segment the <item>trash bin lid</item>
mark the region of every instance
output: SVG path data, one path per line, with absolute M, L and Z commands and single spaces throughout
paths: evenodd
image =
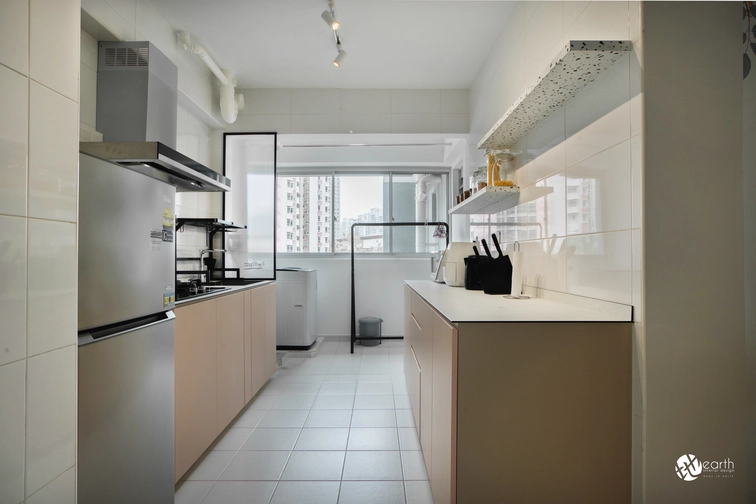
M 383 320 L 377 317 L 364 317 L 359 319 L 359 323 L 362 324 L 377 324 L 383 321 Z

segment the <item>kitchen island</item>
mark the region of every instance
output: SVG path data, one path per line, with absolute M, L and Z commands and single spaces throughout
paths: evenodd
M 518 503 L 624 503 L 630 501 L 631 467 L 631 403 L 632 307 L 570 296 L 513 300 L 426 281 L 407 281 L 405 287 L 405 375 L 412 408 L 436 504 L 505 502 Z
M 190 298 L 176 303 L 176 317 L 174 350 L 175 362 L 175 481 L 179 480 L 276 371 L 276 306 L 275 283 L 269 280 L 256 283 L 232 286 L 228 289 Z

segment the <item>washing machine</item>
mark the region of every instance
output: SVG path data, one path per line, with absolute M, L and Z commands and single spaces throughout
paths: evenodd
M 290 267 L 276 270 L 276 314 L 277 348 L 293 350 L 300 349 L 306 349 L 312 346 L 317 337 L 317 270 Z

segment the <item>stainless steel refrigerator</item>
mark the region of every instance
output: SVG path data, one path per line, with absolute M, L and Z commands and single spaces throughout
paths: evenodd
M 174 317 L 174 215 L 175 187 L 119 165 L 80 153 L 80 181 L 78 291 L 79 364 L 78 395 L 78 504 L 168 504 L 174 501 Z

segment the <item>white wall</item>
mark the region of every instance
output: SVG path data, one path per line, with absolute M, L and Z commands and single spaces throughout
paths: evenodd
M 76 501 L 76 380 L 77 224 L 80 42 L 79 0 L 36 1 L 16 0 L 0 2 L 0 111 L 0 300 L 0 473 L 0 502 L 11 504 L 53 502 L 72 504 Z
M 646 373 L 645 480 L 646 502 L 682 503 L 745 502 L 749 475 L 746 444 L 747 425 L 744 308 L 743 173 L 742 4 L 733 2 L 688 2 L 684 4 L 648 1 L 643 8 L 645 63 L 644 87 L 646 128 L 644 178 L 644 312 Z M 731 459 L 736 467 L 731 479 L 700 478 L 693 487 L 679 479 L 670 468 L 681 454 L 695 454 L 701 461 Z
M 468 90 L 340 89 L 242 89 L 246 104 L 240 115 L 240 120 L 228 127 L 228 131 L 294 133 L 468 133 Z
M 430 279 L 430 258 L 417 259 L 373 258 L 361 257 L 357 255 L 355 261 L 355 292 L 356 320 L 362 317 L 371 316 L 383 318 L 382 334 L 388 336 L 402 336 L 404 331 L 403 324 L 403 286 L 405 280 Z M 346 336 L 351 334 L 350 316 L 351 310 L 351 300 L 350 295 L 351 277 L 350 258 L 289 258 L 277 260 L 277 267 L 298 267 L 318 270 L 318 335 Z

